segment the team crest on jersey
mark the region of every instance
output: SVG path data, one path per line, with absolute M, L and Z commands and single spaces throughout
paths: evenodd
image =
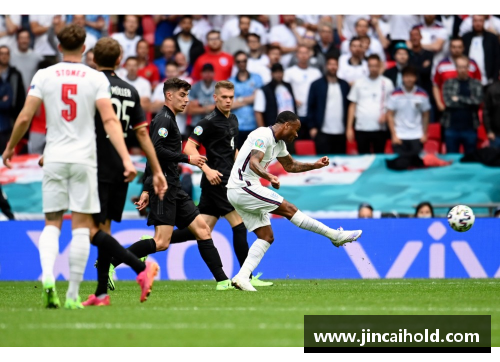
M 257 141 L 256 139 L 255 146 L 259 148 L 263 148 L 264 144 L 264 141 L 260 139 L 258 139 Z
M 194 130 L 194 134 L 198 135 L 199 137 L 203 132 L 203 128 L 201 126 L 197 126 Z
M 168 130 L 165 128 L 160 128 L 158 131 L 159 136 L 165 138 L 168 136 Z

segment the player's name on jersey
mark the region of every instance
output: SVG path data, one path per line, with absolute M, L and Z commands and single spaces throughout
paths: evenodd
M 58 77 L 63 76 L 69 76 L 82 77 L 82 78 L 86 76 L 86 72 L 84 71 L 77 70 L 73 69 L 63 69 L 61 70 L 56 70 L 56 74 Z
M 126 88 L 122 88 L 117 86 L 112 86 L 111 89 L 111 93 L 114 95 L 126 97 L 131 97 L 131 90 Z

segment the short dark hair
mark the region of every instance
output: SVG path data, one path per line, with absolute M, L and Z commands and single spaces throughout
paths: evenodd
M 363 208 L 367 208 L 371 210 L 373 213 L 373 209 L 372 205 L 371 205 L 368 203 L 364 202 L 360 204 L 358 208 L 358 210 L 361 210 Z
M 417 205 L 415 211 L 415 217 L 417 216 L 418 212 L 422 207 L 427 206 L 430 208 L 431 212 L 431 216 L 434 217 L 434 210 L 430 202 L 424 201 L 426 202 L 422 202 Z
M 118 42 L 114 39 L 109 37 L 104 37 L 98 41 L 93 49 L 94 55 L 94 62 L 98 65 L 102 67 L 112 68 L 115 67 L 117 61 L 121 53 L 120 46 Z
M 84 28 L 74 24 L 70 24 L 65 26 L 57 35 L 59 41 L 61 46 L 64 50 L 71 51 L 75 51 L 83 46 L 86 38 L 86 32 Z
M 208 41 L 208 37 L 211 35 L 209 34 L 216 34 L 220 36 L 220 31 L 216 30 L 211 30 L 206 34 L 206 38 Z
M 167 66 L 172 65 L 178 67 L 179 67 L 179 65 L 176 61 L 172 60 L 168 60 L 170 61 L 166 62 L 165 67 L 166 68 Z
M 245 55 L 248 59 L 248 54 L 245 52 L 241 50 L 238 50 L 238 51 L 234 53 L 233 58 L 234 59 L 235 59 L 239 56 L 241 55 Z
M 352 37 L 349 43 L 349 46 L 351 46 L 353 42 L 357 41 L 361 41 L 360 37 L 356 36 L 354 37 Z
M 29 36 L 30 35 L 31 35 L 29 30 L 26 28 L 20 28 L 16 33 L 16 39 L 18 39 L 20 34 L 24 32 L 27 32 Z
M 368 55 L 367 62 L 371 60 L 377 60 L 379 62 L 381 61 L 380 56 L 377 54 L 371 54 L 369 57 Z
M 138 58 L 135 56 L 131 56 L 127 58 L 124 64 L 125 64 L 132 60 L 133 61 L 134 61 L 138 62 Z
M 143 38 L 142 38 L 137 42 L 136 47 L 137 50 L 139 44 L 142 43 L 146 43 L 148 46 L 149 48 L 149 43 Z
M 272 50 L 279 50 L 281 54 L 281 48 L 279 46 L 275 45 L 268 45 L 267 48 L 267 53 L 268 53 Z
M 169 91 L 178 91 L 182 89 L 183 90 L 189 91 L 191 89 L 191 85 L 187 82 L 176 77 L 174 78 L 168 79 L 164 82 L 163 91 L 164 94 Z
M 459 41 L 463 43 L 463 39 L 461 37 L 455 36 L 450 39 L 450 44 L 454 41 Z
M 418 71 L 416 67 L 412 65 L 408 65 L 402 69 L 402 76 L 409 75 L 413 75 L 416 77 L 418 77 Z
M 247 36 L 247 40 L 251 37 L 256 37 L 259 41 L 259 43 L 261 39 L 260 35 L 259 35 L 255 33 L 249 33 Z
M 4 48 L 8 50 L 8 51 L 10 55 L 10 48 L 6 45 L 0 45 L 0 49 Z
M 243 15 L 239 15 L 238 18 L 238 19 L 245 18 L 250 18 L 248 19 L 252 20 L 252 17 L 251 16 L 246 14 L 241 14 Z
M 192 15 L 182 15 L 179 20 L 179 22 L 185 19 L 191 19 L 192 21 Z
M 337 61 L 338 63 L 339 58 L 338 54 L 337 54 L 334 52 L 329 52 L 328 54 L 327 52 L 325 59 L 326 57 L 326 62 L 328 62 L 328 61 L 333 59 Z
M 280 113 L 279 113 L 277 117 L 276 122 L 278 124 L 283 124 L 287 122 L 289 122 L 300 121 L 298 116 L 293 112 L 289 111 L 284 111 Z

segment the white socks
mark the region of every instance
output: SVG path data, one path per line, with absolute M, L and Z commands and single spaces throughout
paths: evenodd
M 250 248 L 247 257 L 238 274 L 244 278 L 249 279 L 250 275 L 255 269 L 258 265 L 271 244 L 266 241 L 261 239 L 257 239 Z
M 83 279 L 83 275 L 85 270 L 90 250 L 90 230 L 87 228 L 80 228 L 72 230 L 72 238 L 70 248 L 69 262 L 70 270 L 70 277 L 69 286 L 66 297 L 76 300 L 79 294 L 79 285 Z
M 54 283 L 55 281 L 53 271 L 55 262 L 57 257 L 59 253 L 59 242 L 60 230 L 56 226 L 48 225 L 44 227 L 44 228 L 40 236 L 38 245 L 42 270 L 42 283 Z
M 293 215 L 293 216 L 290 220 L 293 224 L 301 228 L 324 236 L 330 239 L 338 239 L 339 231 L 332 229 L 328 227 L 322 223 L 306 215 L 299 210 Z

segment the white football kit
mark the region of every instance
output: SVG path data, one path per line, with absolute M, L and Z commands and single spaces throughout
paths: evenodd
M 249 165 L 252 149 L 265 153 L 260 165 L 266 169 L 272 161 L 279 157 L 283 157 L 289 155 L 284 140 L 276 141 L 273 131 L 270 127 L 261 127 L 250 133 L 239 152 L 231 173 L 227 186 L 228 190 L 227 195 L 230 202 L 241 217 L 248 231 L 253 231 L 258 228 L 270 225 L 270 220 L 269 213 L 273 211 L 279 207 L 283 201 L 283 197 L 272 190 L 261 185 L 260 181 L 260 177 L 251 170 Z
M 110 99 L 110 85 L 105 75 L 81 63 L 63 62 L 38 71 L 33 78 L 28 95 L 42 99 L 45 105 L 47 127 L 46 146 L 44 152 L 44 173 L 42 185 L 44 213 L 66 210 L 89 214 L 100 212 L 97 183 L 97 165 L 95 124 L 96 100 L 105 98 Z

